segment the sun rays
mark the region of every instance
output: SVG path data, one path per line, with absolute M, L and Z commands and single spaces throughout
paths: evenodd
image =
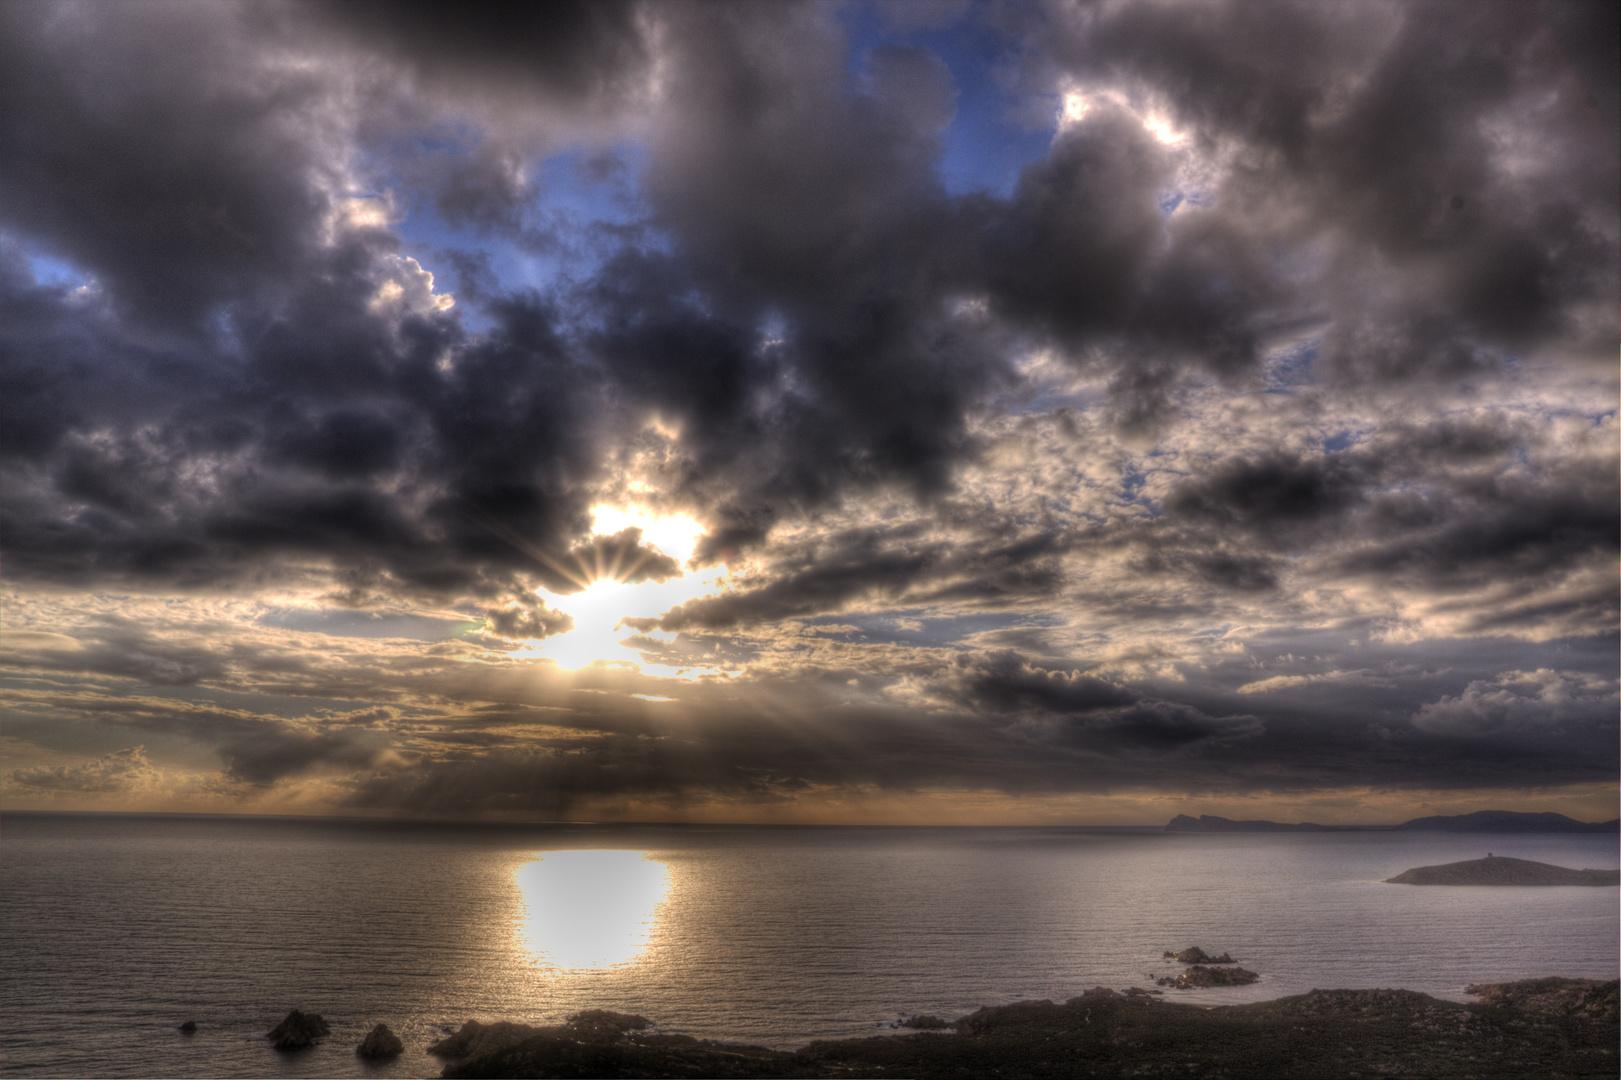
M 548 557 L 545 563 L 578 587 L 577 591 L 561 592 L 542 591 L 548 605 L 573 617 L 573 629 L 539 640 L 512 655 L 550 659 L 564 669 L 575 670 L 596 663 L 637 664 L 637 654 L 623 642 L 634 633 L 624 625 L 624 619 L 652 617 L 713 590 L 722 572 L 705 575 L 682 571 L 704 531 L 703 525 L 683 515 L 658 515 L 640 507 L 594 506 L 592 541 L 571 553 L 571 567 Z M 649 574 L 655 562 L 675 573 Z

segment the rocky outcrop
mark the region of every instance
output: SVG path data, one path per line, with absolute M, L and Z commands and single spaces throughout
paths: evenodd
M 919 1014 L 905 1017 L 898 1022 L 899 1027 L 921 1030 L 943 1030 L 953 1027 L 951 1023 L 933 1014 Z
M 1240 967 L 1208 967 L 1201 965 L 1194 965 L 1180 975 L 1156 979 L 1156 984 L 1181 989 L 1201 988 L 1250 984 L 1259 981 L 1259 974 Z
M 358 1056 L 370 1059 L 378 1059 L 395 1057 L 402 1053 L 404 1048 L 402 1041 L 395 1035 L 387 1025 L 380 1023 L 374 1027 L 357 1047 L 356 1052 Z
M 1194 946 L 1177 953 L 1167 951 L 1163 952 L 1163 958 L 1173 959 L 1183 964 L 1230 964 L 1235 962 L 1227 952 L 1218 957 L 1214 957 L 1204 952 L 1201 948 Z
M 542 1034 L 562 1034 L 562 1028 L 539 1028 L 531 1025 L 508 1022 L 485 1024 L 469 1019 L 452 1035 L 429 1046 L 428 1052 L 437 1056 L 454 1058 L 477 1057 L 492 1054 Z
M 1618 982 L 1596 983 L 1590 980 L 1550 977 L 1509 983 L 1474 984 L 1465 987 L 1465 993 L 1480 997 L 1483 1004 L 1511 1009 L 1542 1020 L 1559 1020 L 1567 1018 L 1583 1018 L 1615 1026 L 1621 1017 L 1621 1010 L 1618 1006 Z
M 285 1019 L 268 1033 L 266 1037 L 271 1040 L 273 1047 L 278 1050 L 300 1050 L 312 1046 L 317 1039 L 330 1034 L 330 1027 L 319 1014 L 305 1014 L 294 1008 Z
M 198 1029 L 198 1024 L 194 1021 L 189 1020 L 179 1025 L 178 1030 L 181 1034 L 190 1035 L 195 1034 Z
M 1420 885 L 1559 886 L 1613 886 L 1621 884 L 1621 871 L 1584 869 L 1576 870 L 1543 863 L 1488 854 L 1486 858 L 1410 869 L 1385 881 L 1391 883 Z
M 615 1042 L 629 1032 L 646 1030 L 652 1026 L 652 1022 L 646 1018 L 638 1015 L 620 1013 L 607 1010 L 596 1009 L 583 1011 L 570 1016 L 565 1022 L 565 1029 L 574 1037 L 582 1041 L 603 1042 Z

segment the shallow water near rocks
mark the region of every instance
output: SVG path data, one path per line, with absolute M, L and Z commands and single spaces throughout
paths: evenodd
M 644 1014 L 665 1030 L 792 1049 L 814 1039 L 867 1035 L 906 1013 L 958 1014 L 1027 997 L 1063 1000 L 1097 984 L 1123 989 L 1181 969 L 1161 953 L 1198 944 L 1262 974 L 1257 985 L 1174 992 L 1167 999 L 1209 1004 L 1253 1001 L 1329 987 L 1404 987 L 1462 1001 L 1467 983 L 1555 975 L 1614 979 L 1620 942 L 1616 888 L 1441 888 L 1383 884 L 1404 869 L 1497 854 L 1579 868 L 1616 869 L 1617 837 L 1363 832 L 1308 834 L 1169 834 L 1154 830 L 1057 828 L 806 828 L 683 826 L 450 826 L 302 819 L 6 813 L 0 823 L 0 1072 L 10 1076 L 437 1076 L 442 1065 L 425 1047 L 467 1018 L 552 1023 L 587 1007 Z M 262 1037 L 293 1008 L 324 1015 L 333 1034 L 311 1050 L 280 1054 Z M 387 1023 L 407 1046 L 400 1058 L 368 1065 L 353 1050 L 376 1023 Z

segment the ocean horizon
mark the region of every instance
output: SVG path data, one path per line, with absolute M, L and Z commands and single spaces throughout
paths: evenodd
M 1498 854 L 1580 868 L 1616 868 L 1614 835 L 1408 833 L 1376 829 L 1319 833 L 1169 833 L 1155 826 L 960 827 L 422 823 L 366 819 L 8 812 L 0 816 L 0 998 L 6 1009 L 0 1067 L 12 1076 L 436 1076 L 443 1064 L 425 1048 L 467 1019 L 552 1023 L 588 1007 L 640 1013 L 666 1031 L 787 1049 L 815 1040 L 882 1033 L 907 1014 L 961 1015 L 981 1006 L 1144 985 L 1180 969 L 1161 954 L 1195 945 L 1231 955 L 1262 978 L 1252 986 L 1164 992 L 1168 1000 L 1238 1004 L 1328 988 L 1401 987 L 1461 1001 L 1467 984 L 1542 976 L 1616 978 L 1619 921 L 1613 888 L 1421 888 L 1383 883 L 1409 867 Z M 277 1053 L 262 1036 L 293 1008 L 326 1016 L 333 1034 L 308 1052 Z M 377 1066 L 355 1057 L 354 1047 L 373 1025 L 386 1022 L 406 1043 L 404 1055 Z

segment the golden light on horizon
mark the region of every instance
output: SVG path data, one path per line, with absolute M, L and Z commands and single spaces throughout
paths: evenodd
M 514 872 L 523 905 L 516 936 L 537 963 L 571 972 L 599 971 L 636 962 L 647 949 L 659 907 L 669 891 L 669 869 L 638 851 L 610 850 L 549 851 Z

